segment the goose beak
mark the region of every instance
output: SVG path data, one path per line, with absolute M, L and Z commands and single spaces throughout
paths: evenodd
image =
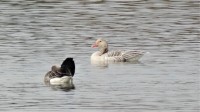
M 99 46 L 95 43 L 90 47 L 95 48 Z

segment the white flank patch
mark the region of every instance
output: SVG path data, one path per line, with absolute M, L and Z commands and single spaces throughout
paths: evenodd
M 72 77 L 70 76 L 63 76 L 65 77 L 58 78 L 54 78 L 50 80 L 50 84 L 53 85 L 57 85 L 70 84 L 72 83 Z

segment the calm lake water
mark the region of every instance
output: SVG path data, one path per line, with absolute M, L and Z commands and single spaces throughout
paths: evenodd
M 3 112 L 66 112 L 200 112 L 200 56 L 200 20 L 200 4 L 198 0 L 107 0 L 100 2 L 94 2 L 85 0 L 0 0 L 0 7 L 0 76 L 0 111 Z M 90 59 L 91 54 L 97 50 L 90 47 L 93 42 L 100 37 L 109 41 L 110 49 L 138 49 L 150 52 L 143 56 L 139 62 L 135 63 L 115 63 L 104 66 L 91 64 Z M 43 77 L 53 64 L 59 64 L 67 57 L 74 57 L 76 65 L 76 72 L 74 79 L 75 89 L 67 91 L 46 86 L 43 82 Z

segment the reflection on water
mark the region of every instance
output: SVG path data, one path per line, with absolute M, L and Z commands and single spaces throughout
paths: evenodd
M 45 84 L 50 87 L 54 90 L 58 90 L 69 91 L 76 88 L 75 87 L 74 85 L 73 88 L 70 86 L 66 84 L 60 85 L 55 85 Z
M 0 72 L 1 76 L 0 83 L 1 92 L 0 97 L 0 111 L 31 111 L 35 112 L 42 111 L 75 111 L 100 112 L 104 111 L 113 112 L 128 112 L 137 111 L 148 112 L 150 111 L 155 112 L 166 111 L 175 112 L 179 111 L 184 112 L 199 112 L 199 65 L 200 61 L 199 18 L 199 5 L 197 0 L 183 0 L 179 1 L 161 0 L 153 0 L 149 1 L 143 0 L 107 0 L 95 2 L 91 0 L 58 0 L 5 0 L 0 2 L 0 10 L 1 14 L 0 19 L 0 57 L 1 63 Z M 144 55 L 139 63 L 104 63 L 102 64 L 90 62 L 90 55 L 96 51 L 90 48 L 91 44 L 100 37 L 109 41 L 111 49 L 137 49 L 151 52 L 147 55 Z M 45 74 L 53 64 L 57 64 L 67 57 L 74 57 L 76 65 L 76 72 L 74 78 L 75 89 L 66 92 L 61 90 L 56 87 L 47 87 L 43 82 L 43 78 Z
M 109 65 L 108 61 L 92 61 L 91 59 L 91 65 L 99 67 L 104 67 L 102 68 L 106 67 L 104 68 L 108 67 L 108 63 Z

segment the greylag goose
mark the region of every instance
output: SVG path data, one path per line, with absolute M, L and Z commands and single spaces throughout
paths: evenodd
M 144 52 L 143 51 L 131 50 L 117 50 L 109 51 L 108 49 L 108 45 L 107 41 L 101 38 L 99 39 L 97 39 L 95 43 L 91 46 L 94 48 L 98 47 L 99 51 L 94 52 L 91 56 L 91 61 L 103 61 L 120 62 L 125 62 L 138 61 L 144 54 Z
M 63 62 L 60 67 L 56 65 L 54 65 L 52 66 L 50 71 L 46 73 L 45 78 L 44 76 L 44 80 L 45 84 L 52 85 L 61 86 L 59 85 L 69 87 L 71 88 L 74 88 L 73 80 L 72 76 L 73 78 L 75 71 L 75 64 L 73 60 L 73 58 L 66 58 Z

